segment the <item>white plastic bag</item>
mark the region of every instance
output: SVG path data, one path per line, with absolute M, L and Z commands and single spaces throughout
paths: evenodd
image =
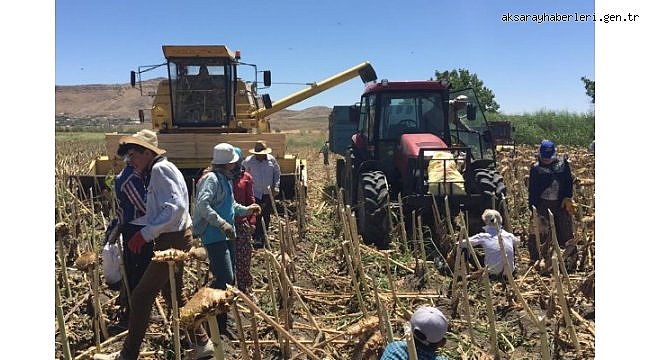
M 120 250 L 118 244 L 122 241 L 120 240 L 113 243 L 107 242 L 104 246 L 102 252 L 102 261 L 103 273 L 106 283 L 109 285 L 117 283 L 121 280 L 121 276 L 120 267 L 121 257 Z

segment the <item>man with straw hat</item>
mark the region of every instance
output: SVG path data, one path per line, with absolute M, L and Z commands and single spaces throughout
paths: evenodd
M 277 160 L 271 155 L 272 149 L 262 140 L 258 140 L 253 149 L 248 150 L 251 154 L 241 164 L 249 174 L 250 173 L 253 179 L 253 193 L 255 198 L 255 202 L 261 206 L 261 214 L 258 215 L 256 223 L 257 225 L 253 234 L 253 241 L 255 249 L 264 247 L 265 240 L 264 235 L 264 230 L 268 230 L 270 224 L 272 208 L 271 197 L 271 190 L 275 195 L 279 193 L 281 171 Z M 265 229 L 261 226 L 261 219 L 264 219 Z
M 177 167 L 163 156 L 166 151 L 158 147 L 157 133 L 144 129 L 132 135 L 123 137 L 119 139 L 118 156 L 128 156 L 133 167 L 145 177 L 145 185 L 147 189 L 145 214 L 131 223 L 144 226 L 128 240 L 127 246 L 134 254 L 139 254 L 146 243 L 153 243 L 155 251 L 173 248 L 185 251 L 190 250 L 192 238 L 188 191 L 183 175 Z M 166 299 L 171 299 L 170 281 L 167 263 L 150 262 L 140 281 L 131 294 L 131 308 L 128 327 L 128 334 L 120 351 L 110 354 L 95 354 L 94 359 L 137 359 L 150 319 L 153 304 L 158 293 L 161 289 Z M 197 344 L 194 354 L 208 356 L 213 354 L 213 346 L 204 329 L 200 328 L 196 330 Z M 187 300 L 183 297 L 183 264 L 179 262 L 176 274 L 176 295 L 182 307 Z

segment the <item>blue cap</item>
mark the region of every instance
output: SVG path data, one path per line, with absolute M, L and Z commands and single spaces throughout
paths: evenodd
M 555 154 L 556 150 L 554 142 L 553 142 L 549 140 L 543 140 L 541 143 L 539 150 L 539 154 L 540 158 L 547 159 L 552 158 Z
M 238 147 L 234 147 L 234 151 L 238 156 L 238 160 L 239 158 L 238 162 L 241 162 L 243 160 L 242 156 L 242 152 L 240 148 Z

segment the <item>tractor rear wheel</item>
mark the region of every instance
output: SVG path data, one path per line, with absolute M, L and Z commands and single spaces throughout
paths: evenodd
M 365 244 L 374 244 L 378 249 L 385 250 L 389 248 L 390 241 L 389 210 L 389 204 L 390 200 L 387 181 L 384 173 L 380 171 L 372 171 L 361 173 L 359 181 L 357 211 L 357 219 L 358 229 L 362 236 Z

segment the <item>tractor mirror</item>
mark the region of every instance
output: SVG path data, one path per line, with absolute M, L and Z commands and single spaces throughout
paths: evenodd
M 476 113 L 477 109 L 476 105 L 472 103 L 468 103 L 466 109 L 467 119 L 471 121 L 475 120 L 476 118 Z
M 267 94 L 263 94 L 262 96 L 262 100 L 265 108 L 267 109 L 271 109 L 272 107 L 272 103 L 270 97 L 271 96 Z
M 140 123 L 144 123 L 145 119 L 144 114 L 144 110 L 140 109 L 139 108 L 138 113 Z
M 136 81 L 136 75 L 135 71 L 131 71 L 130 74 L 130 82 L 132 87 L 135 87 Z
M 265 87 L 271 86 L 271 71 L 269 70 L 267 70 L 263 72 L 263 82 Z

